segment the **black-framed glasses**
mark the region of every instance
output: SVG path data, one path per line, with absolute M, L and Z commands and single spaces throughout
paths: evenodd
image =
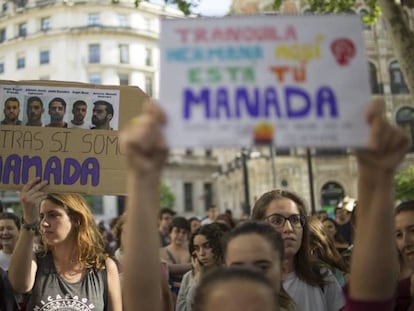
M 277 213 L 274 213 L 264 218 L 265 221 L 277 228 L 281 228 L 285 226 L 286 220 L 288 220 L 292 227 L 298 228 L 302 228 L 304 225 L 306 220 L 305 216 L 298 214 L 293 214 L 287 217 Z

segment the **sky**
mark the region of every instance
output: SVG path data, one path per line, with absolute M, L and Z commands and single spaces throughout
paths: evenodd
M 196 13 L 201 13 L 202 15 L 209 16 L 223 16 L 228 13 L 230 7 L 231 1 L 232 0 L 201 0 L 199 5 L 195 10 Z

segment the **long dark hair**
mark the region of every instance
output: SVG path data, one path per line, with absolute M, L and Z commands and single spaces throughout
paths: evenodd
M 322 287 L 325 285 L 324 276 L 321 271 L 321 263 L 312 259 L 309 253 L 309 229 L 306 220 L 303 226 L 303 232 L 301 244 L 299 250 L 295 255 L 293 264 L 296 275 L 302 280 L 312 286 Z M 306 206 L 303 199 L 295 193 L 285 190 L 273 190 L 265 193 L 257 200 L 253 208 L 252 219 L 259 220 L 264 220 L 266 213 L 266 211 L 272 201 L 276 201 L 285 199 L 289 199 L 295 203 L 299 211 L 299 214 L 305 217 L 307 216 Z
M 210 224 L 204 225 L 197 229 L 191 236 L 189 242 L 189 250 L 190 254 L 193 254 L 195 250 L 194 243 L 194 238 L 198 235 L 204 235 L 209 242 L 212 249 L 214 258 L 216 265 L 221 265 L 224 261 L 223 243 L 222 242 L 223 236 L 223 232 L 220 227 L 215 222 Z

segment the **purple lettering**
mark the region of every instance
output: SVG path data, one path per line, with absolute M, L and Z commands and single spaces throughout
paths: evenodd
M 15 184 L 19 184 L 20 175 L 21 163 L 21 158 L 16 154 L 12 154 L 7 157 L 5 162 L 4 165 L 4 169 L 2 181 L 3 184 L 9 184 L 10 182 L 10 174 L 13 174 L 13 183 Z
M 32 167 L 36 168 L 35 169 L 35 176 L 37 177 L 41 177 L 42 175 L 42 162 L 41 157 L 37 156 L 35 156 L 31 158 L 28 156 L 23 156 L 22 180 L 22 183 L 25 184 L 29 181 L 29 172 Z
M 87 185 L 88 175 L 92 176 L 91 177 L 91 182 L 92 186 L 97 186 L 99 183 L 100 176 L 99 171 L 100 173 L 100 167 L 99 162 L 96 158 L 92 158 L 90 157 L 85 160 L 82 164 L 81 174 L 81 178 L 80 181 L 81 185 Z
M 44 171 L 44 179 L 49 181 L 50 183 L 52 179 L 51 178 L 53 174 L 54 184 L 61 184 L 61 179 L 62 169 L 60 160 L 58 157 L 54 156 L 49 158 L 46 163 Z
M 75 183 L 78 180 L 81 173 L 81 166 L 77 160 L 72 158 L 68 158 L 64 160 L 63 177 L 63 184 L 67 185 L 71 185 Z

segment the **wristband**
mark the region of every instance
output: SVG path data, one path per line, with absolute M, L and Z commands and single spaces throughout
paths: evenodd
M 23 219 L 22 228 L 28 231 L 33 234 L 36 234 L 38 232 L 39 224 L 41 222 L 37 221 L 35 223 L 29 224 L 25 223 L 25 222 Z

